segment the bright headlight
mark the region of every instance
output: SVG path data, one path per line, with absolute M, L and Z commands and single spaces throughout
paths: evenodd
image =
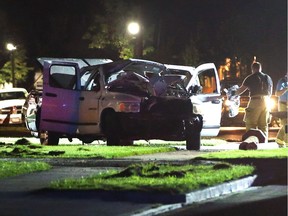
M 275 110 L 277 107 L 277 101 L 272 98 L 267 98 L 266 101 L 267 108 L 268 106 L 270 110 Z
M 130 102 L 119 102 L 118 104 L 118 108 L 119 112 L 134 112 L 132 113 L 140 112 L 140 103 Z

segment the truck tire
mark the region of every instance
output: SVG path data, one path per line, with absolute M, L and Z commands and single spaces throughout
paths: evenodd
M 115 146 L 120 145 L 120 141 L 119 132 L 120 129 L 119 126 L 116 113 L 114 111 L 110 111 L 106 113 L 104 117 L 104 131 L 107 141 L 107 146 Z
M 54 146 L 59 144 L 59 136 L 58 134 L 53 132 L 49 132 L 45 131 L 46 132 L 40 132 L 40 141 L 41 145 L 47 145 Z
M 189 133 L 189 131 L 186 135 L 186 149 L 189 150 L 196 150 L 196 151 L 200 150 L 201 142 L 201 133 L 199 132 L 193 132 Z
M 201 132 L 203 125 L 203 119 L 201 115 L 197 115 L 193 117 L 192 116 L 190 120 L 186 121 L 185 122 L 185 131 L 186 145 L 186 149 L 189 150 L 196 150 L 196 151 L 200 150 L 201 142 Z
M 48 135 L 47 131 L 43 131 L 45 132 L 42 131 L 40 133 L 39 131 L 40 143 L 42 145 L 47 145 L 48 139 Z
M 120 145 L 123 146 L 133 146 L 134 142 L 133 140 L 120 140 Z
M 56 133 L 52 132 L 48 132 L 48 140 L 47 145 L 58 145 L 59 143 L 59 135 Z

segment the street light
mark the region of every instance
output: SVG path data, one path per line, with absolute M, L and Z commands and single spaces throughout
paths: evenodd
M 128 33 L 132 35 L 135 41 L 134 48 L 134 57 L 138 58 L 140 57 L 141 59 L 142 55 L 142 39 L 142 35 L 140 33 L 140 27 L 139 23 L 135 22 L 130 22 L 127 27 Z M 137 37 L 135 36 L 138 35 Z
M 140 27 L 138 23 L 136 22 L 133 22 L 129 23 L 127 28 L 129 33 L 133 35 L 137 35 L 140 31 Z
M 15 87 L 15 63 L 14 52 L 16 49 L 16 45 L 15 47 L 12 43 L 8 43 L 6 46 L 7 50 L 10 52 L 11 64 L 12 81 L 12 87 Z

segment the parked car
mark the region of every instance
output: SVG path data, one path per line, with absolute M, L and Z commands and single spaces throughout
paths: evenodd
M 27 90 L 23 88 L 8 88 L 6 89 L 0 89 L 0 124 L 3 125 L 21 124 L 24 123 L 22 116 L 22 107 L 28 94 Z
M 133 141 L 142 139 L 147 140 L 154 139 L 186 141 L 186 148 L 198 150 L 200 146 L 200 135 L 203 123 L 201 115 L 193 113 L 192 105 L 189 94 L 183 85 L 183 76 L 168 74 L 165 65 L 155 62 L 145 60 L 131 59 L 97 65 L 81 66 L 81 60 L 71 59 L 43 60 L 43 92 L 31 92 L 27 98 L 25 105 L 25 116 L 27 128 L 44 142 L 47 137 L 47 144 L 52 145 L 58 144 L 60 138 L 65 137 L 69 139 L 77 138 L 88 144 L 96 140 L 106 140 L 108 145 L 132 145 Z
M 173 74 L 185 75 L 184 81 L 184 85 L 187 91 L 192 92 L 190 95 L 190 99 L 193 105 L 193 111 L 195 114 L 199 114 L 203 116 L 203 128 L 201 132 L 201 136 L 217 136 L 220 130 L 221 115 L 222 105 L 222 99 L 220 87 L 220 83 L 217 71 L 214 63 L 208 63 L 198 66 L 197 68 L 190 66 L 174 65 L 166 64 L 167 69 L 168 73 Z

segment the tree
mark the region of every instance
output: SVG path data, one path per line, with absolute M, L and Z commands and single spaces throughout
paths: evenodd
M 87 31 L 82 38 L 89 41 L 89 48 L 95 49 L 106 50 L 107 52 L 107 48 L 111 52 L 117 53 L 116 55 L 121 58 L 125 59 L 134 57 L 134 50 L 138 43 L 141 49 L 141 55 L 150 53 L 154 50 L 149 41 L 152 37 L 149 37 L 150 32 L 150 28 L 145 28 L 145 33 L 141 30 L 141 35 L 133 36 L 128 34 L 127 30 L 127 26 L 128 22 L 133 21 L 139 22 L 143 21 L 141 16 L 142 12 L 141 6 L 134 1 L 125 1 L 109 0 L 102 1 L 103 10 L 101 15 L 99 12 L 94 18 L 94 20 Z M 143 49 L 143 45 L 148 45 L 146 46 Z M 143 23 L 141 24 L 142 28 L 143 28 Z
M 28 67 L 26 62 L 27 58 L 24 49 L 18 49 L 14 51 L 15 74 L 15 82 L 16 80 L 15 86 L 16 88 L 17 84 L 18 84 L 26 81 L 28 73 L 33 69 L 32 67 Z M 13 82 L 12 81 L 12 65 L 10 60 L 8 60 L 0 70 L 0 84 L 9 83 Z
M 199 52 L 196 46 L 196 44 L 194 40 L 192 39 L 190 39 L 189 43 L 187 45 L 184 49 L 183 54 L 182 52 L 182 57 L 185 65 L 192 65 L 192 66 L 200 64 L 199 63 Z

